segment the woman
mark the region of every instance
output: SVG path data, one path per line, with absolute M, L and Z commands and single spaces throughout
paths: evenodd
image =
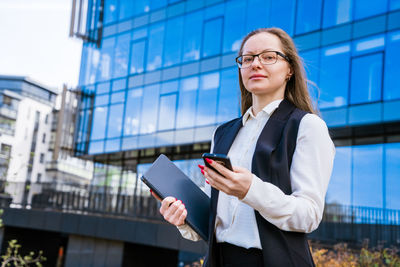
M 315 113 L 308 92 L 303 66 L 292 39 L 283 30 L 276 28 L 263 28 L 251 32 L 243 39 L 237 60 L 241 93 L 242 116 L 218 127 L 214 134 L 212 146 L 212 153 L 228 154 L 234 167 L 232 172 L 212 160 L 207 160 L 218 172 L 204 166 L 199 166 L 207 181 L 206 191 L 211 194 L 211 211 L 209 249 L 204 266 L 314 266 L 307 242 L 306 234 L 316 229 L 321 221 L 324 205 L 324 200 L 331 173 L 335 151 L 325 123 Z M 193 240 L 198 240 L 199 236 L 184 223 L 187 213 L 183 203 L 172 197 L 167 197 L 162 202 L 160 212 L 167 221 L 177 226 L 184 237 Z

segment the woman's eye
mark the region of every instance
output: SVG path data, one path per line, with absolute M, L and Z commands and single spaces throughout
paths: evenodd
M 247 63 L 252 62 L 252 57 L 244 57 L 243 60 L 244 63 Z

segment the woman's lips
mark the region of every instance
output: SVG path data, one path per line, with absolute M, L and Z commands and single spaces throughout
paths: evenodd
M 260 79 L 267 78 L 267 76 L 263 75 L 254 75 L 249 78 L 251 79 Z

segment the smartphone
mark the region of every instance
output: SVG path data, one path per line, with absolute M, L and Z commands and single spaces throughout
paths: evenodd
M 202 156 L 203 159 L 206 166 L 212 169 L 217 172 L 213 167 L 209 165 L 205 159 L 206 158 L 208 158 L 215 161 L 230 170 L 233 171 L 233 170 L 230 159 L 229 158 L 227 155 L 221 154 L 204 153 Z

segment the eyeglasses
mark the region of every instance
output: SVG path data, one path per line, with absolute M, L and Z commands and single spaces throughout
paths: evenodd
M 278 59 L 278 55 L 285 59 L 289 64 L 291 60 L 287 56 L 282 53 L 278 51 L 266 51 L 261 53 L 253 55 L 244 55 L 236 57 L 236 62 L 239 68 L 243 69 L 244 68 L 249 68 L 252 64 L 254 62 L 254 58 L 257 56 L 261 64 L 265 65 L 269 65 L 274 64 L 276 63 Z

